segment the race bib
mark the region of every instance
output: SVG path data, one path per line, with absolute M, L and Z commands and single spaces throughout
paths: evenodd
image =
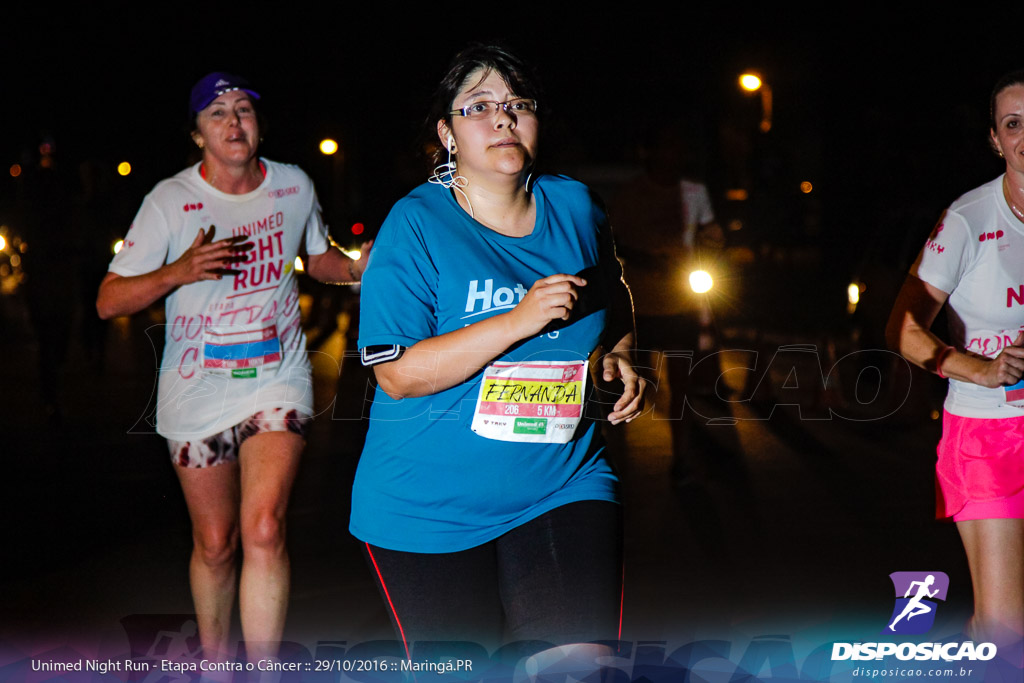
M 571 439 L 582 418 L 588 373 L 586 361 L 538 361 L 515 363 L 497 362 L 485 368 L 471 429 L 480 436 L 494 440 L 540 443 L 566 443 Z
M 1003 387 L 1004 391 L 1004 402 L 1009 405 L 1020 407 L 1024 407 L 1024 380 L 1016 382 L 1015 384 Z
M 248 329 L 226 328 L 222 329 L 208 328 L 204 330 L 202 350 L 202 367 L 204 372 L 236 378 L 256 378 L 259 373 L 279 366 L 282 358 L 281 344 L 275 324 L 264 328 Z

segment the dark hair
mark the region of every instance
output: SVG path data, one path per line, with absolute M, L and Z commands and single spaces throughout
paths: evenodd
M 997 127 L 997 123 L 995 119 L 995 110 L 997 97 L 1001 92 L 1010 87 L 1016 85 L 1024 85 L 1024 69 L 1018 69 L 1005 74 L 996 83 L 991 93 L 990 100 L 990 126 L 994 131 Z
M 542 97 L 541 87 L 534 71 L 526 62 L 501 45 L 474 43 L 456 54 L 450 63 L 434 94 L 425 125 L 425 139 L 434 149 L 432 155 L 435 163 L 439 163 L 443 149 L 437 141 L 436 127 L 439 120 L 443 120 L 450 126 L 452 101 L 466 85 L 468 78 L 479 69 L 496 72 L 517 96 L 541 101 Z

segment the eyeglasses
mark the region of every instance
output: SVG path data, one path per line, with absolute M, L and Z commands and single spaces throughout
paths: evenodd
M 481 120 L 492 116 L 501 110 L 511 115 L 522 116 L 531 116 L 536 114 L 537 108 L 537 101 L 533 99 L 515 98 L 504 102 L 486 101 L 478 101 L 460 109 L 450 111 L 449 115 L 459 115 L 474 120 Z

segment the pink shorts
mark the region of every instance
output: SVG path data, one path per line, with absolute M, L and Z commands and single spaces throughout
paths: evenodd
M 944 411 L 943 424 L 943 435 L 937 447 L 938 461 L 936 466 L 937 518 L 943 519 L 952 517 L 953 521 L 994 518 L 1024 518 L 1024 417 L 989 419 L 970 418 L 953 415 Z
M 172 461 L 176 466 L 196 468 L 208 467 L 237 461 L 242 443 L 255 434 L 266 432 L 293 432 L 304 438 L 312 421 L 312 417 L 291 409 L 279 407 L 258 412 L 240 423 L 222 432 L 198 441 L 179 441 L 167 440 Z

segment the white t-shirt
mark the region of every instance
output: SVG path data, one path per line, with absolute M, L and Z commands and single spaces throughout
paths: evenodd
M 686 180 L 682 180 L 680 184 L 683 201 L 684 223 L 683 244 L 691 249 L 694 245 L 698 227 L 714 222 L 715 217 L 706 185 Z
M 947 302 L 952 344 L 959 350 L 994 359 L 1004 347 L 1012 344 L 1024 326 L 1024 225 L 1012 213 L 1003 197 L 1001 176 L 957 199 L 943 215 L 924 246 L 910 273 L 950 295 Z M 1024 408 L 1005 404 L 1003 388 L 991 388 L 951 379 L 945 407 L 952 414 L 967 417 L 994 418 L 1024 415 Z
M 158 184 L 145 199 L 124 240 L 124 246 L 112 261 L 109 270 L 124 277 L 146 274 L 178 259 L 191 245 L 200 230 L 215 226 L 213 241 L 240 234 L 249 235 L 254 248 L 247 253 L 247 261 L 230 266 L 239 274 L 223 276 L 222 280 L 204 280 L 177 288 L 166 299 L 165 349 L 160 367 L 156 429 L 163 437 L 179 441 L 201 439 L 219 433 L 263 409 L 281 405 L 312 415 L 312 388 L 300 318 L 294 262 L 304 241 L 307 255 L 324 254 L 330 245 L 311 180 L 299 167 L 262 160 L 267 176 L 258 188 L 244 195 L 224 194 L 201 178 L 199 163 Z

